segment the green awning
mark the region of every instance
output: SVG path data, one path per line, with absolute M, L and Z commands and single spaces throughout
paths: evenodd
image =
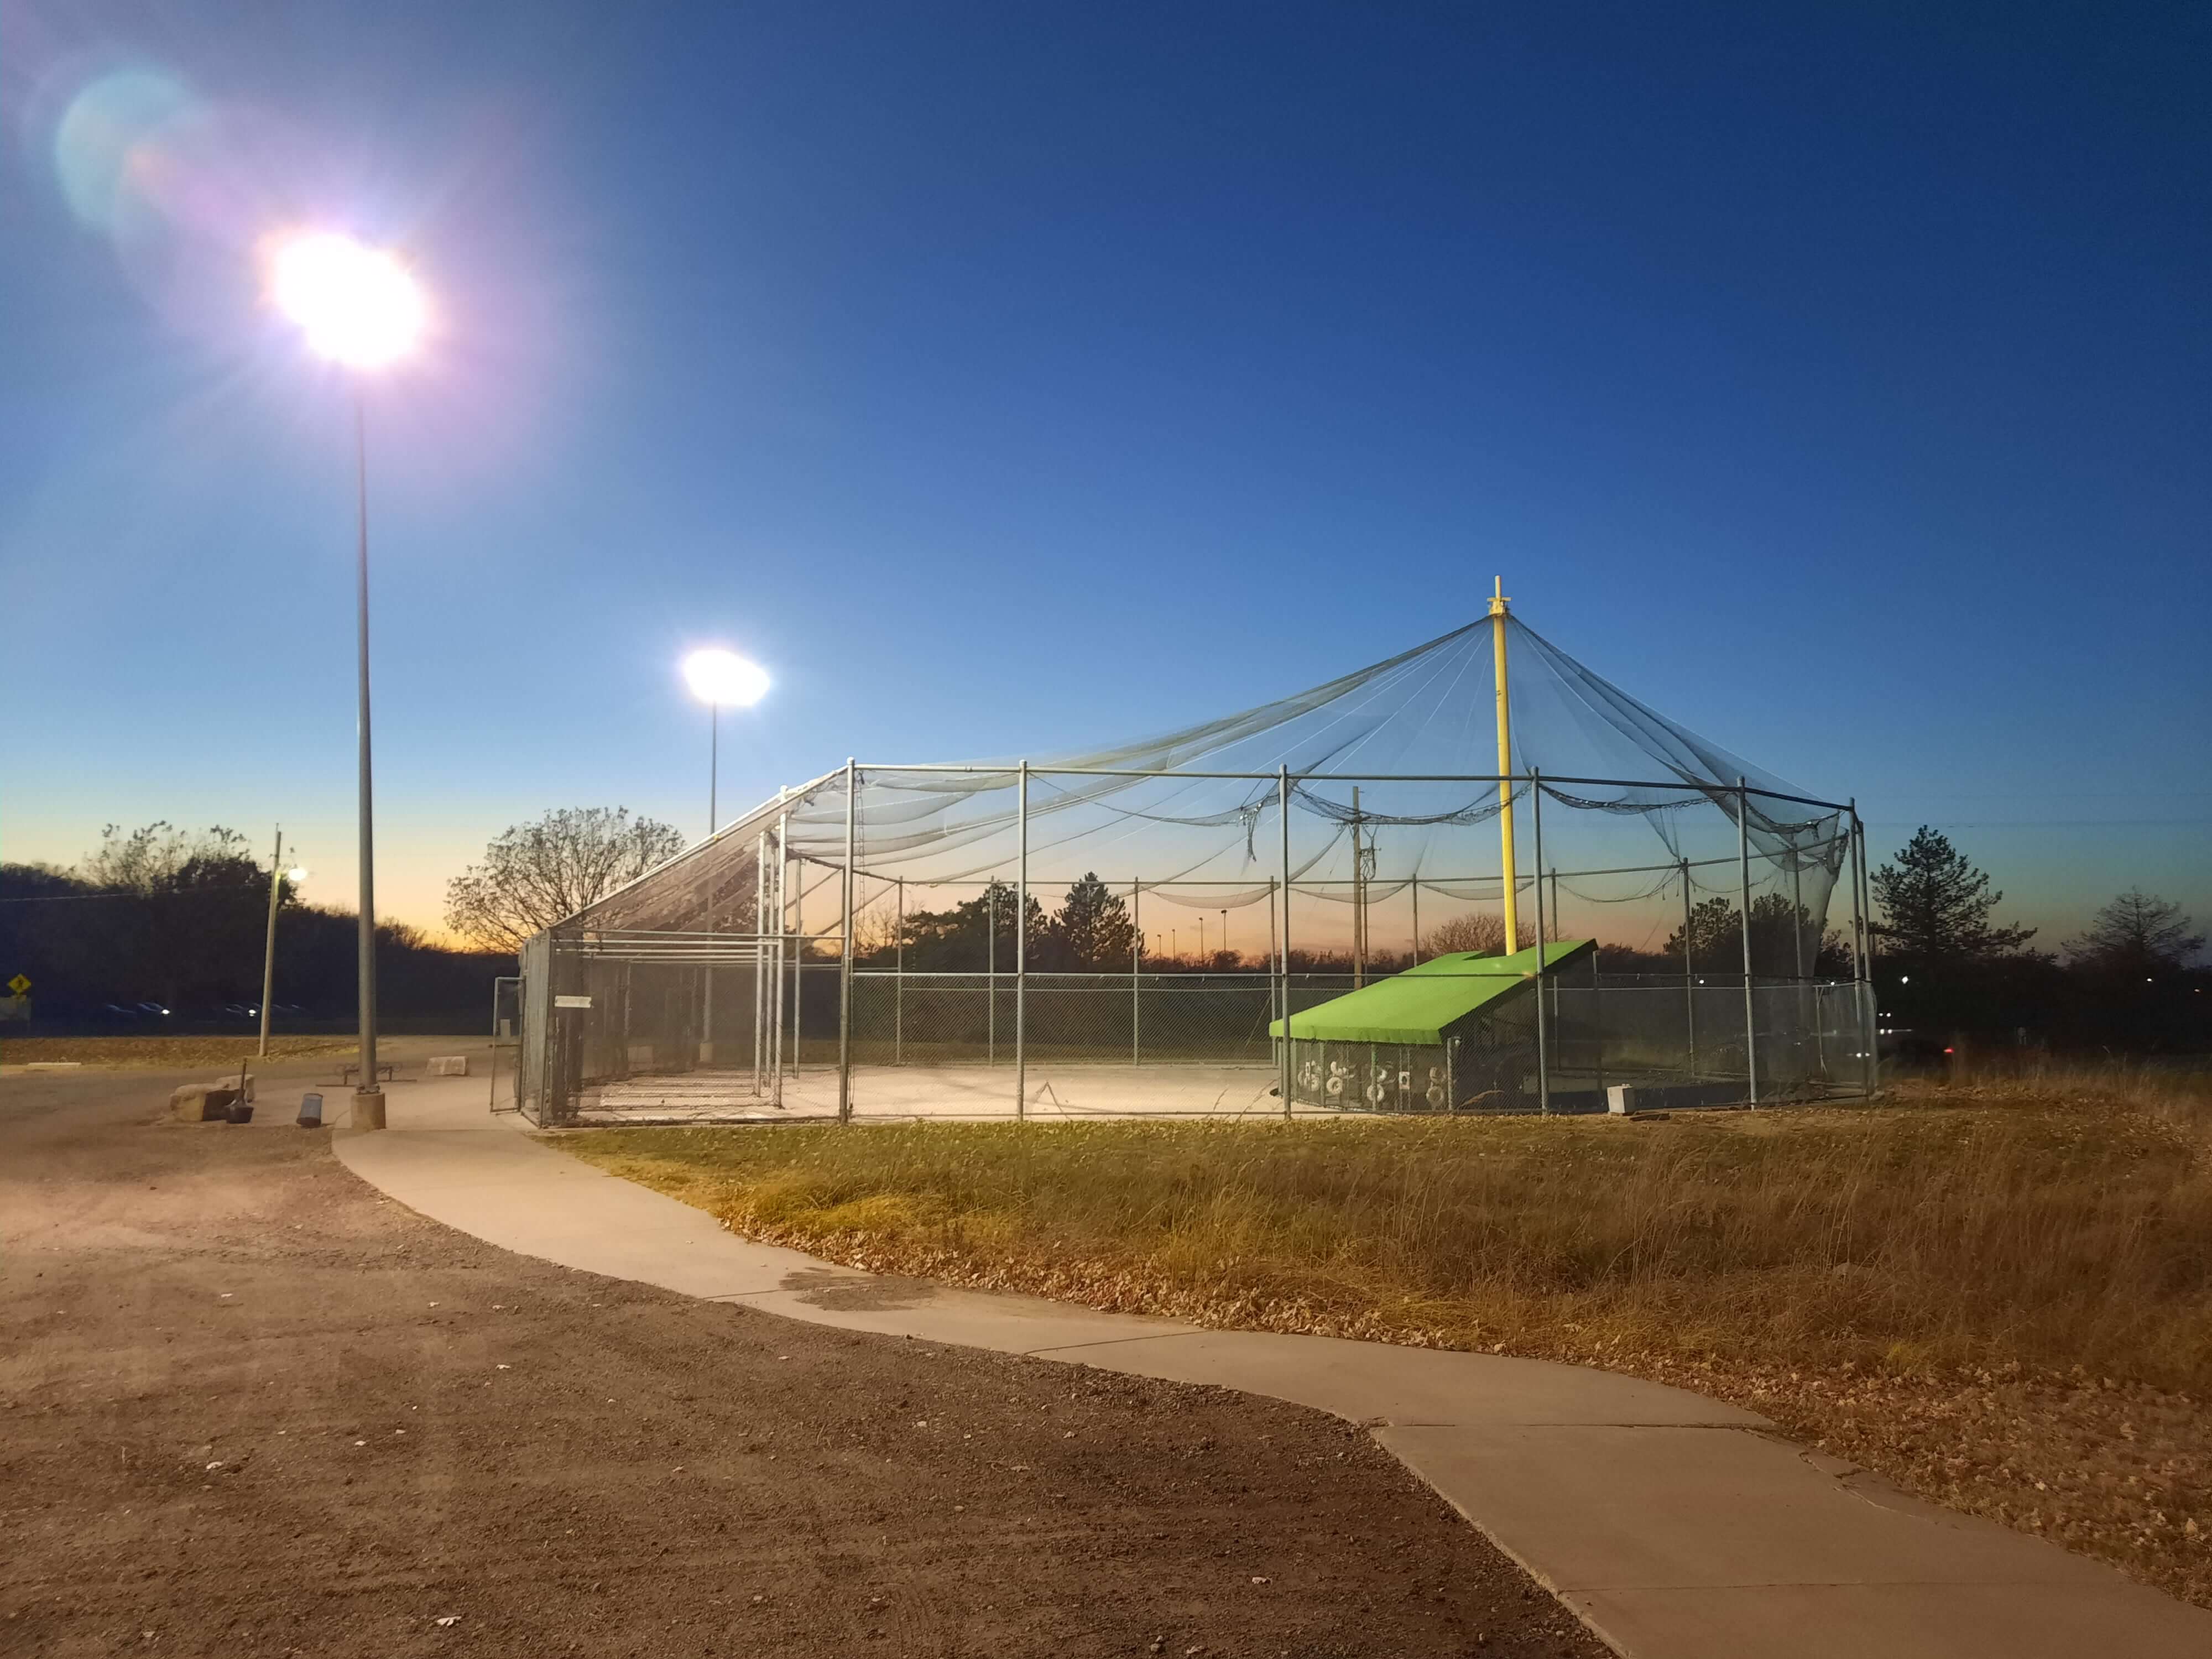
M 1536 946 L 1510 955 L 1493 957 L 1459 954 L 1440 957 L 1290 1017 L 1292 1040 L 1431 1046 L 1443 1042 L 1446 1031 L 1475 1012 L 1496 1007 L 1526 992 L 1537 982 L 1540 957 Z M 1552 975 L 1595 950 L 1595 939 L 1555 941 L 1541 947 L 1541 971 Z M 1270 1037 L 1281 1036 L 1283 1021 L 1270 1022 Z

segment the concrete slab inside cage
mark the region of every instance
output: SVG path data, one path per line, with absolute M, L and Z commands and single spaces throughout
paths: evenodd
M 1152 1117 L 1281 1117 L 1277 1074 L 1272 1065 L 1123 1065 L 1060 1062 L 1032 1065 L 1027 1071 L 1027 1117 L 1038 1121 Z M 836 1117 L 839 1082 L 835 1070 L 810 1071 L 784 1079 L 780 1107 L 752 1095 L 750 1072 L 699 1073 L 661 1079 L 638 1078 L 587 1091 L 579 1103 L 577 1123 L 583 1126 L 790 1121 Z M 854 1069 L 852 1099 L 855 1120 L 1000 1120 L 1016 1116 L 1016 1069 L 1008 1064 L 942 1066 L 859 1066 Z M 1300 1106 L 1299 1117 L 1340 1115 Z

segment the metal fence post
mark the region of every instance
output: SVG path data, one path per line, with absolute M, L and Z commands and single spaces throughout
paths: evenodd
M 1875 964 L 1870 882 L 1866 854 L 1864 825 L 1856 814 L 1855 797 L 1851 805 L 1855 872 L 1854 902 L 1857 915 L 1862 981 L 1859 998 L 1859 1015 L 1865 1059 L 1865 1092 L 1870 1097 L 1878 1091 L 1880 1074 L 1878 994 L 1875 989 Z
M 1536 1008 L 1538 1089 L 1540 1113 L 1547 1114 L 1551 1111 L 1549 1055 L 1550 1026 L 1547 1006 L 1547 925 L 1543 891 L 1543 854 L 1540 804 L 1542 793 L 1540 771 L 1532 767 L 1529 775 L 1534 875 L 1532 885 L 1536 913 Z M 1517 869 L 1510 875 L 1517 887 Z
M 1808 978 L 1805 957 L 1806 916 L 1802 902 L 1802 850 L 1793 839 L 1790 848 L 1792 882 L 1792 927 L 1796 969 L 1798 983 L 1796 1000 L 1799 1013 L 1801 1045 L 1804 1024 L 1810 1023 L 1813 1029 L 1816 1073 L 1826 1079 L 1825 1043 L 1820 1018 L 1817 991 Z
M 1682 946 L 1685 973 L 1685 1006 L 1688 1077 L 1694 1085 L 1697 1078 L 1697 1060 L 1694 963 L 1692 954 L 1692 902 L 1689 860 L 1686 858 L 1680 861 L 1683 906 Z
M 1279 767 L 1279 807 L 1280 817 L 1282 907 L 1279 957 L 1279 996 L 1282 1032 L 1279 1058 L 1279 1087 L 1285 1121 L 1292 1115 L 1293 1081 L 1290 962 L 1291 869 L 1291 790 L 1286 765 Z
M 774 888 L 776 909 L 776 945 L 774 984 L 774 1012 L 771 1036 L 772 1056 L 776 1082 L 775 1098 L 780 1103 L 784 1069 L 787 1026 L 785 980 L 789 971 L 790 942 L 788 811 L 781 811 L 778 817 L 775 836 L 777 856 Z M 779 787 L 779 802 L 785 799 L 785 790 Z M 795 1024 L 795 1003 L 792 1013 Z M 795 1056 L 795 1034 L 793 1051 Z
M 846 780 L 847 792 L 845 863 L 842 881 L 842 922 L 839 1046 L 839 1116 L 842 1122 L 851 1121 L 851 1054 L 854 943 L 854 868 L 857 842 L 857 770 L 855 760 L 848 758 Z
M 1594 942 L 1591 958 L 1591 998 L 1590 1024 L 1596 1087 L 1601 1104 L 1607 1104 L 1601 969 L 1600 948 Z
M 1753 969 L 1747 781 L 1740 776 L 1738 788 L 1740 880 L 1746 1041 L 1746 1056 L 1748 1103 L 1755 1108 L 1759 1103 L 1756 1050 L 1756 1012 Z
M 793 1077 L 798 1077 L 803 1065 L 804 1025 L 804 974 L 810 954 L 804 920 L 804 901 L 806 882 L 803 860 L 794 852 L 788 856 L 785 876 L 791 887 L 792 991 L 789 1032 Z
M 1140 1065 L 1140 1036 L 1141 1017 L 1140 997 L 1141 912 L 1140 908 L 1141 884 L 1133 878 L 1131 908 L 1133 934 L 1131 958 L 1132 969 L 1131 1006 L 1132 1010 L 1132 1066 Z
M 1024 1120 L 1026 1113 L 1025 1048 L 1028 867 L 1028 793 L 1029 764 L 1025 759 L 1019 763 L 1018 816 L 1019 843 L 1017 905 L 1016 1024 L 1017 1119 Z
M 768 889 L 766 855 L 767 835 L 764 830 L 756 833 L 756 896 L 753 947 L 753 978 L 754 1095 L 763 1095 L 766 1055 L 767 1007 L 766 950 Z

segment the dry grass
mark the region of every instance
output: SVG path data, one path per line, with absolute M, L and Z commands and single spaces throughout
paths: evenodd
M 0 1038 L 0 1064 L 75 1061 L 88 1066 L 158 1069 L 232 1065 L 257 1054 L 258 1036 L 114 1036 Z M 354 1054 L 358 1045 L 352 1036 L 271 1036 L 270 1059 Z
M 1802 1436 L 1931 1497 L 2104 1555 L 2150 1581 L 2212 1606 L 2212 1091 L 2203 1079 L 2057 1072 L 1906 1091 L 1883 1107 L 1611 1120 L 927 1126 L 605 1132 L 562 1141 L 582 1156 L 714 1212 L 739 1231 L 853 1263 L 1230 1324 L 1573 1359 L 1683 1384 L 1753 1407 Z

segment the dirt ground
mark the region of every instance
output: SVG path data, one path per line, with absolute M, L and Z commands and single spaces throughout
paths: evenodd
M 650 1655 L 1557 1655 L 1593 1659 L 1605 1650 L 1353 1426 L 1273 1401 L 905 1340 L 833 1332 L 511 1256 L 415 1216 L 359 1182 L 330 1156 L 325 1133 L 291 1127 L 289 1104 L 316 1061 L 272 1063 L 255 1125 L 188 1127 L 161 1121 L 171 1077 L 111 1072 L 0 1078 L 0 1654 Z

